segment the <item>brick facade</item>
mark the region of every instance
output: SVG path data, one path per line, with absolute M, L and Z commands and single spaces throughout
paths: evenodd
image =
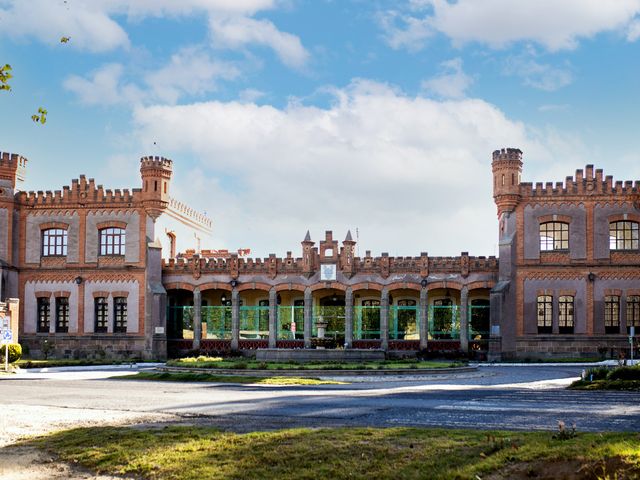
M 169 196 L 172 162 L 162 157 L 143 157 L 140 162 L 141 188 L 110 191 L 83 176 L 56 192 L 24 192 L 17 189 L 28 161 L 16 154 L 0 154 L 0 301 L 13 297 L 20 300 L 19 337 L 32 356 L 42 355 L 45 342 L 60 356 L 85 357 L 105 356 L 163 358 L 170 352 L 193 350 L 220 352 L 261 348 L 374 348 L 401 355 L 421 349 L 436 351 L 460 351 L 491 359 L 616 354 L 628 348 L 627 329 L 635 321 L 640 285 L 640 252 L 637 245 L 640 183 L 617 182 L 590 166 L 559 183 L 522 183 L 522 151 L 513 149 L 494 151 L 492 164 L 494 195 L 499 217 L 499 258 L 470 256 L 466 251 L 455 257 L 433 257 L 425 253 L 412 257 L 356 255 L 356 244 L 349 231 L 340 243 L 329 230 L 316 245 L 308 232 L 301 244 L 301 256 L 246 258 L 233 253 L 222 258 L 213 251 L 198 249 L 177 253 L 176 246 L 186 238 L 210 234 L 211 220 Z M 610 228 L 619 228 L 620 241 L 611 240 Z M 187 236 L 175 232 L 181 225 L 195 232 Z

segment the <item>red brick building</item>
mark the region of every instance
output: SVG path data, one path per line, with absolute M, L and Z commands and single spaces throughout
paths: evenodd
M 300 255 L 259 259 L 200 249 L 200 240 L 211 232 L 211 220 L 169 196 L 172 161 L 159 157 L 144 157 L 140 163 L 141 186 L 130 191 L 107 190 L 82 176 L 61 191 L 29 193 L 16 190 L 27 160 L 17 155 L 3 154 L 0 163 L 0 300 L 20 299 L 20 341 L 37 357 L 46 343 L 60 356 L 132 356 L 156 358 L 193 349 L 206 352 L 249 351 L 261 348 L 313 348 L 380 349 L 392 355 L 428 350 L 461 351 L 491 358 L 558 356 L 590 356 L 627 350 L 629 326 L 640 326 L 640 252 L 638 246 L 638 182 L 615 182 L 590 166 L 564 182 L 533 185 L 521 182 L 522 155 L 516 148 L 493 152 L 494 195 L 499 215 L 500 257 L 471 257 L 465 252 L 455 257 L 430 257 L 426 252 L 414 257 L 358 256 L 350 231 L 340 243 L 329 230 L 317 244 L 306 232 Z

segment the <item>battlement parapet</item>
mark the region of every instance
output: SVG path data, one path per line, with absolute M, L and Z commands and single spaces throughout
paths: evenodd
M 520 193 L 523 198 L 542 197 L 585 196 L 597 195 L 618 196 L 638 195 L 640 192 L 640 181 L 615 181 L 611 175 L 604 176 L 602 169 L 594 169 L 594 165 L 587 165 L 584 170 L 580 169 L 576 170 L 575 176 L 567 176 L 564 182 L 536 182 L 535 184 L 530 182 L 524 182 L 520 184 Z
M 141 169 L 167 169 L 172 170 L 172 160 L 166 158 L 161 156 L 143 156 L 140 161 Z
M 15 188 L 15 180 L 24 181 L 25 178 L 26 166 L 28 160 L 24 157 L 18 154 L 6 152 L 0 152 L 0 179 L 11 180 Z
M 522 161 L 522 153 L 523 153 L 520 149 L 516 148 L 503 148 L 494 151 L 492 156 L 494 161 Z
M 131 207 L 131 204 L 139 200 L 140 189 L 125 190 L 117 189 L 113 190 L 109 189 L 104 189 L 102 185 L 96 185 L 93 178 L 88 179 L 82 174 L 79 179 L 73 179 L 70 186 L 64 186 L 62 190 L 48 191 L 38 191 L 20 192 L 16 195 L 18 202 L 25 206 L 70 206 L 74 204 L 81 206 L 94 205 L 98 207 L 115 206 L 119 207 L 124 206 Z

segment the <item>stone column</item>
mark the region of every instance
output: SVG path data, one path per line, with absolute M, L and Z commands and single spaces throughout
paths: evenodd
M 351 287 L 347 287 L 345 293 L 345 348 L 352 348 L 353 340 L 353 295 Z
M 468 286 L 463 286 L 461 290 L 460 297 L 460 306 L 459 310 L 460 314 L 460 348 L 463 354 L 467 354 L 468 350 L 468 340 L 469 342 L 468 333 Z
M 427 348 L 428 342 L 428 292 L 426 286 L 420 289 L 419 312 L 420 320 L 419 331 L 420 349 L 423 350 Z
M 233 287 L 231 294 L 231 305 L 232 309 L 231 328 L 232 332 L 231 343 L 231 350 L 236 352 L 239 348 L 240 320 L 240 308 L 239 293 L 237 287 Z
M 311 348 L 312 324 L 313 319 L 312 318 L 312 293 L 311 288 L 307 287 L 304 292 L 304 348 Z
M 202 334 L 201 305 L 202 302 L 201 297 L 201 293 L 199 287 L 196 287 L 193 292 L 193 301 L 194 305 L 193 316 L 193 349 L 196 350 L 200 348 Z
M 492 291 L 490 294 L 490 334 L 487 358 L 488 361 L 502 361 L 502 341 L 501 332 L 502 314 L 503 294 L 500 292 L 496 292 Z
M 269 329 L 268 348 L 276 348 L 277 330 L 277 293 L 275 287 L 272 287 L 269 292 Z
M 388 349 L 389 332 L 388 329 L 389 305 L 389 297 L 387 287 L 383 288 L 381 293 L 380 310 L 380 329 L 381 349 L 386 352 Z

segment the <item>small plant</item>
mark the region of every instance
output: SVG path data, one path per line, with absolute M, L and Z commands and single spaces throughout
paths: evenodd
M 552 436 L 553 439 L 560 440 L 568 440 L 576 437 L 577 435 L 576 429 L 576 425 L 577 424 L 573 423 L 570 429 L 566 428 L 565 422 L 561 420 L 558 420 L 558 432 Z
M 9 343 L 8 346 L 8 359 L 9 363 L 14 363 L 20 360 L 22 353 L 22 348 L 20 344 L 16 343 Z M 1 345 L 0 348 L 0 363 L 5 363 L 5 353 L 7 349 L 5 345 Z
M 47 360 L 49 356 L 55 349 L 55 345 L 47 340 L 48 339 L 44 339 L 41 345 L 41 351 L 43 355 L 45 360 Z
M 487 446 L 480 454 L 481 457 L 486 457 L 492 454 L 500 451 L 506 448 L 517 450 L 520 446 L 514 441 L 509 438 L 499 438 L 491 434 L 487 434 L 486 438 Z

